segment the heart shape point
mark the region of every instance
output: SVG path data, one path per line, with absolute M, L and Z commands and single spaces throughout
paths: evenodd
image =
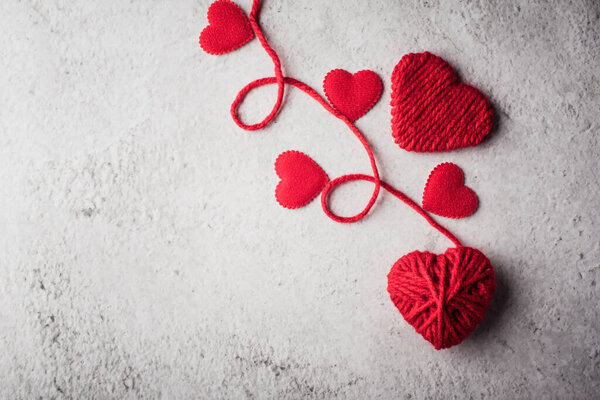
M 443 217 L 460 219 L 469 216 L 474 213 L 478 205 L 478 198 L 474 191 L 470 188 L 464 185 L 464 173 L 458 166 L 452 163 L 442 163 L 435 167 L 430 174 L 424 189 L 422 203 L 424 209 L 432 213 Z
M 353 122 L 368 112 L 380 98 L 383 88 L 383 84 L 380 78 L 375 72 L 368 70 L 359 71 L 354 74 L 342 69 L 333 69 L 324 77 L 323 88 L 326 96 L 329 101 L 336 110 L 344 115 L 352 122 Z
M 241 8 L 233 2 L 228 0 L 217 0 L 211 4 L 208 10 L 207 17 L 209 25 L 204 28 L 199 38 L 199 43 L 203 50 L 210 54 L 217 55 L 224 54 L 234 50 L 242 46 L 251 40 L 255 36 L 248 19 Z
M 329 180 L 323 169 L 312 159 L 304 153 L 297 151 L 287 151 L 280 154 L 275 162 L 275 171 L 281 180 L 278 184 L 275 191 L 275 197 L 279 204 L 285 208 L 292 209 L 303 207 L 316 197 L 323 189 Z
M 495 274 L 492 266 L 486 256 L 477 249 L 466 247 L 448 248 L 445 253 L 440 255 L 427 252 L 414 251 L 400 258 L 394 265 L 388 275 L 388 291 L 392 301 L 409 324 L 438 350 L 459 344 L 468 337 L 483 318 L 493 296 L 496 287 Z
M 487 98 L 476 88 L 461 82 L 453 68 L 443 59 L 433 54 L 427 52 L 406 54 L 395 67 L 392 76 L 392 92 L 391 96 L 392 116 L 392 134 L 396 143 L 402 148 L 409 151 L 424 152 L 445 151 L 477 145 L 490 133 L 493 125 L 493 111 Z

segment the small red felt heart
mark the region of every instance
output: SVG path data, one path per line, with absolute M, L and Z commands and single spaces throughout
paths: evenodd
M 251 40 L 255 36 L 247 17 L 238 5 L 228 0 L 217 0 L 211 4 L 208 10 L 207 17 L 209 25 L 204 28 L 199 38 L 199 43 L 203 50 L 210 54 L 217 55 L 223 54 L 234 50 L 242 46 Z
M 425 187 L 422 200 L 423 208 L 439 216 L 458 219 L 469 216 L 474 213 L 478 205 L 478 198 L 474 191 L 468 187 L 464 185 L 464 175 L 462 170 L 456 165 L 452 163 L 442 163 L 435 167 L 430 174 Z
M 493 123 L 493 111 L 487 98 L 476 87 L 461 83 L 454 69 L 443 59 L 430 53 L 406 54 L 395 67 L 392 76 L 392 93 L 391 97 L 392 115 L 392 134 L 396 142 L 400 147 L 409 151 L 423 152 L 446 151 L 479 144 L 491 131 Z
M 466 247 L 450 248 L 443 254 L 439 255 L 428 252 L 415 251 L 400 258 L 388 273 L 388 291 L 392 301 L 409 324 L 438 350 L 459 344 L 471 333 L 483 318 L 493 296 L 496 287 L 495 274 L 492 266 L 486 256 L 477 249 Z
M 378 100 L 381 94 L 383 87 L 382 81 L 375 72 L 368 70 L 363 70 L 352 74 L 345 70 L 341 69 L 334 69 L 325 76 L 323 84 L 323 88 L 327 98 L 334 108 L 353 122 L 365 114 Z
M 285 208 L 292 209 L 300 208 L 307 204 L 318 195 L 329 181 L 327 175 L 317 163 L 304 153 L 297 151 L 286 151 L 278 156 L 275 162 L 275 171 L 281 180 L 276 188 L 275 197 L 279 204 Z

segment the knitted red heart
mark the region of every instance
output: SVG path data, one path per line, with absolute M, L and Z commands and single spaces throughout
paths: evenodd
M 493 296 L 496 286 L 494 270 L 486 256 L 477 249 L 466 247 L 448 248 L 445 253 L 440 255 L 424 252 L 415 251 L 400 258 L 395 264 L 388 275 L 388 291 L 392 301 L 409 324 L 438 350 L 459 344 L 471 333 L 483 318 Z
M 375 72 L 368 70 L 363 70 L 352 74 L 345 70 L 341 69 L 333 69 L 324 77 L 323 87 L 325 94 L 329 101 L 335 109 L 344 115 L 352 122 L 364 115 L 378 100 L 381 94 L 383 87 L 382 81 Z
M 228 0 L 217 0 L 209 6 L 207 17 L 209 24 L 201 33 L 199 40 L 200 45 L 204 51 L 210 54 L 217 55 L 223 54 L 234 50 L 242 46 L 251 40 L 254 36 L 251 26 L 246 16 L 240 7 L 236 4 Z
M 318 195 L 329 181 L 327 175 L 317 163 L 304 153 L 297 151 L 286 151 L 278 156 L 275 162 L 275 169 L 276 173 L 281 179 L 276 188 L 275 195 L 276 199 L 281 206 L 290 209 L 294 209 L 302 207 L 307 204 Z
M 443 59 L 430 53 L 406 54 L 396 66 L 392 75 L 392 134 L 396 142 L 400 147 L 409 151 L 424 152 L 445 151 L 479 144 L 491 131 L 493 123 L 493 112 L 489 101 L 474 87 L 460 82 L 455 70 Z
M 423 208 L 439 216 L 458 219 L 469 216 L 474 213 L 478 205 L 478 198 L 474 191 L 468 187 L 464 185 L 464 175 L 462 170 L 456 165 L 452 163 L 442 163 L 435 167 L 430 174 L 425 187 L 422 200 Z

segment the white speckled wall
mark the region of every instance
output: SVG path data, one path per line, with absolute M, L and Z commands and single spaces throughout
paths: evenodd
M 2 1 L 0 5 L 0 370 L 0 398 L 148 398 L 259 399 L 600 398 L 600 172 L 600 5 L 597 1 L 459 2 L 448 1 L 264 0 L 262 27 L 282 58 L 286 73 L 319 88 L 324 75 L 332 68 L 373 69 L 384 79 L 384 98 L 357 124 L 372 143 L 384 177 L 418 200 L 429 171 L 443 160 L 460 164 L 482 204 L 473 217 L 443 222 L 469 245 L 484 250 L 497 270 L 498 291 L 484 322 L 464 344 L 439 353 L 414 332 L 395 309 L 386 292 L 386 274 L 399 256 L 416 249 L 442 252 L 450 243 L 407 207 L 384 194 L 368 218 L 354 225 L 339 225 L 324 216 L 317 201 L 298 211 L 283 210 L 275 201 L 273 161 L 282 150 L 298 149 L 312 156 L 332 176 L 370 170 L 362 148 L 343 125 L 301 92 L 290 90 L 275 124 L 252 135 L 241 130 L 229 119 L 229 106 L 239 89 L 255 78 L 272 75 L 271 64 L 256 40 L 233 53 L 218 57 L 206 55 L 197 44 L 210 0 Z M 428 155 L 408 153 L 395 146 L 391 137 L 389 104 L 391 71 L 404 53 L 427 50 L 442 56 L 491 99 L 498 117 L 497 128 L 488 141 L 474 149 Z M 362 207 L 370 193 L 369 184 L 357 184 L 336 191 L 334 209 L 347 214 Z M 247 119 L 256 121 L 271 108 L 275 89 L 253 91 L 242 111 Z M 247 13 L 252 1 L 238 0 Z

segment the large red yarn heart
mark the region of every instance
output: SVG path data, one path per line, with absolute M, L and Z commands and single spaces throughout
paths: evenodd
M 199 43 L 203 50 L 210 54 L 217 55 L 223 54 L 234 50 L 242 46 L 251 40 L 254 36 L 252 29 L 247 17 L 238 5 L 228 0 L 217 0 L 209 6 L 207 17 L 209 25 L 204 28 L 199 38 Z
M 442 163 L 435 167 L 430 174 L 425 187 L 422 200 L 423 208 L 439 216 L 459 219 L 473 214 L 477 208 L 478 204 L 478 198 L 474 191 L 468 187 L 464 185 L 464 175 L 462 170 L 456 165 L 452 163 Z
M 438 350 L 459 344 L 471 333 L 483 318 L 493 296 L 496 287 L 495 274 L 492 266 L 486 256 L 477 249 L 466 247 L 448 248 L 444 254 L 439 255 L 428 252 L 415 251 L 400 258 L 395 264 L 388 275 L 388 291 L 392 301 L 409 324 Z
M 335 109 L 344 115 L 352 122 L 364 115 L 378 100 L 383 89 L 383 85 L 381 80 L 375 72 L 368 70 L 359 71 L 354 74 L 342 69 L 333 69 L 324 77 L 323 87 L 326 97 Z
M 300 208 L 307 204 L 318 195 L 329 181 L 327 175 L 317 163 L 304 153 L 297 151 L 286 151 L 278 156 L 275 163 L 275 171 L 281 180 L 276 188 L 275 195 L 276 199 L 281 206 L 290 209 Z
M 392 76 L 392 93 L 391 97 L 392 115 L 392 134 L 396 142 L 400 147 L 409 151 L 423 152 L 446 151 L 479 144 L 491 131 L 493 123 L 493 111 L 487 98 L 476 87 L 461 83 L 454 69 L 443 59 L 428 52 L 405 55 L 395 67 Z

